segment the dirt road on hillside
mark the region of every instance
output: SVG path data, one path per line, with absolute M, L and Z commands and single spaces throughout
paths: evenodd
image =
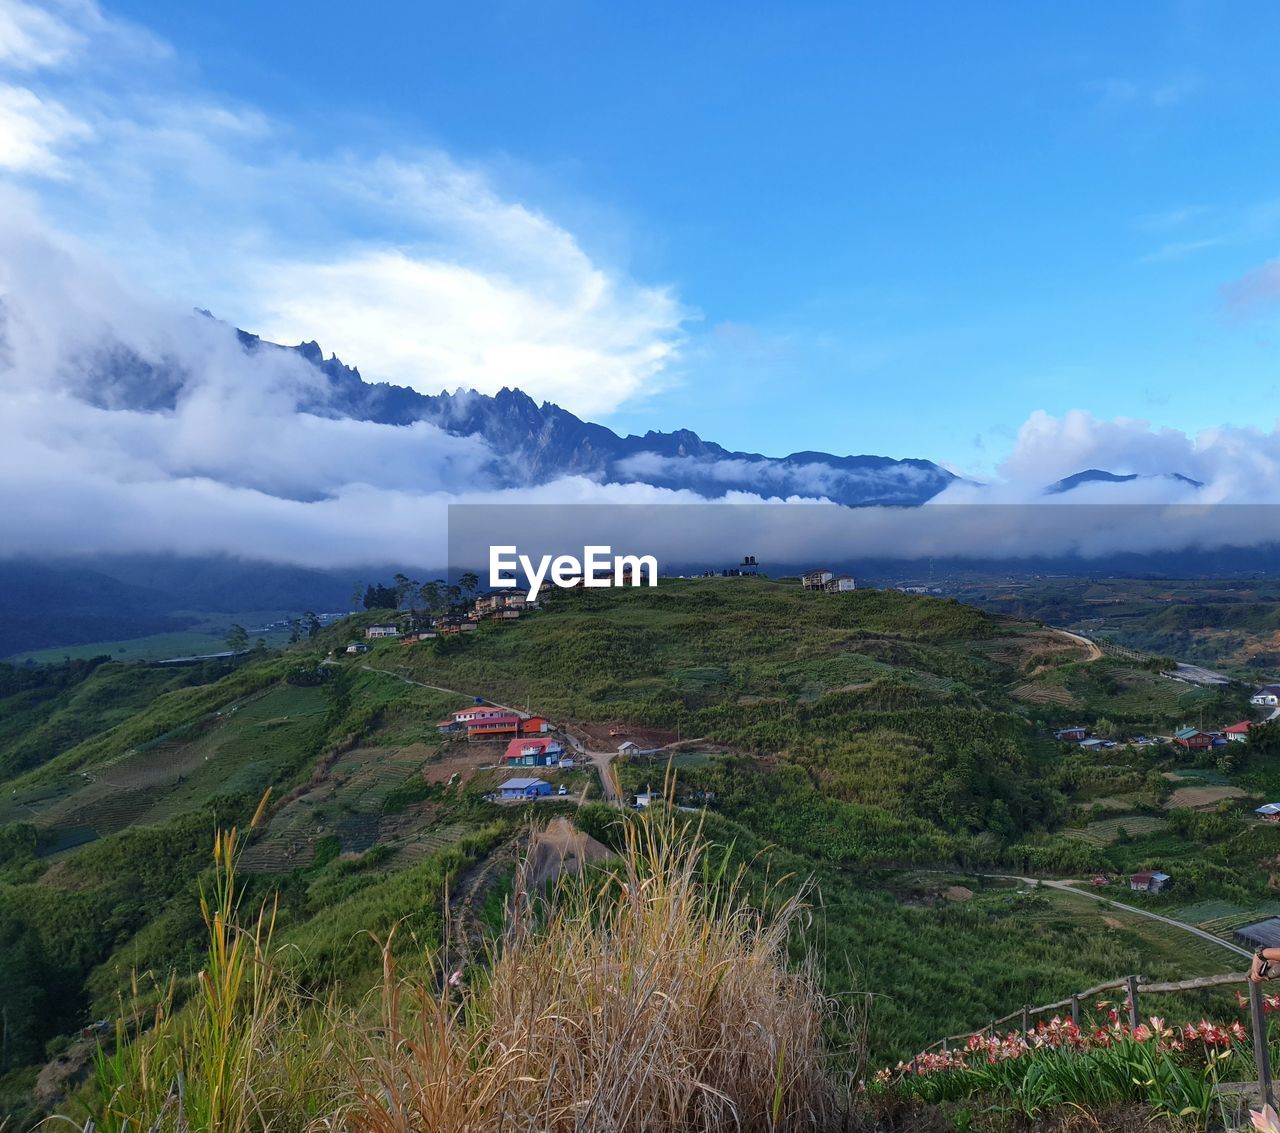
M 426 689 L 469 698 L 474 700 L 479 699 L 485 704 L 516 715 L 523 715 L 517 709 L 482 697 L 478 698 L 474 694 L 460 690 L 437 686 L 414 680 L 394 671 L 379 668 L 363 663 L 360 667 L 364 670 L 390 676 L 407 684 Z
M 1086 648 L 1088 654 L 1085 659 L 1086 663 L 1100 660 L 1104 655 L 1102 649 L 1093 641 L 1083 636 L 1070 631 L 1056 628 L 1052 631 Z

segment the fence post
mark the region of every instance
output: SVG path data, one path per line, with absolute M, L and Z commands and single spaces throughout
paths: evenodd
M 1025 1003 L 1022 1012 L 1022 1031 L 1025 1037 L 1030 1031 L 1030 1006 Z
M 1249 990 L 1255 1061 L 1263 1106 L 1274 1106 L 1269 1050 L 1262 988 L 1260 984 L 1250 981 Z
M 1073 995 L 1071 998 L 1071 1019 L 1074 1026 L 1079 1027 L 1081 1015 L 1080 995 Z
M 1139 1026 L 1138 988 L 1138 978 L 1135 974 L 1127 978 L 1127 985 L 1129 1000 L 1129 1016 L 1130 1026 L 1135 1029 Z

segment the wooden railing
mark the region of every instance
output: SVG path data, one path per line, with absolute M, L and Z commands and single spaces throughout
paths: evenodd
M 922 1053 L 949 1049 L 956 1043 L 966 1044 L 973 1036 L 994 1035 L 998 1028 L 1019 1019 L 1023 1035 L 1031 1033 L 1033 1017 L 1070 1008 L 1071 1020 L 1078 1027 L 1081 1022 L 1081 1003 L 1101 993 L 1124 988 L 1127 994 L 1129 1026 L 1136 1029 L 1140 1025 L 1139 995 L 1182 992 L 1244 983 L 1248 984 L 1251 1030 L 1257 1076 L 1263 1104 L 1274 1105 L 1274 1097 L 1262 985 L 1249 980 L 1248 973 L 1230 973 L 1170 982 L 1143 982 L 1141 977 L 1132 975 L 1097 985 L 1058 1001 L 1034 1007 L 1027 1005 L 979 1029 L 941 1038 Z

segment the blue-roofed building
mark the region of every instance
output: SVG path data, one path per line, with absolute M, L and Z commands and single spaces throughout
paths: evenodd
M 549 796 L 552 792 L 551 784 L 541 779 L 535 778 L 513 778 L 503 783 L 499 788 L 500 798 L 505 799 L 535 798 L 545 796 Z

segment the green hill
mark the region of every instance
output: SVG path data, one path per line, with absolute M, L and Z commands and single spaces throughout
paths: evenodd
M 665 581 L 654 589 L 556 592 L 542 611 L 461 636 L 346 655 L 344 645 L 383 612 L 346 620 L 293 649 L 182 670 L 116 664 L 13 672 L 0 692 L 0 991 L 10 1024 L 0 1082 L 17 1114 L 25 1114 L 37 1067 L 83 1025 L 114 1014 L 136 971 L 177 976 L 180 999 L 200 962 L 197 882 L 208 872 L 207 843 L 216 823 L 244 825 L 268 787 L 273 798 L 242 859 L 250 903 L 278 895 L 280 937 L 304 986 L 355 1000 L 379 978 L 378 938 L 397 926 L 396 947 L 408 956 L 446 941 L 463 950 L 486 930 L 529 822 L 564 813 L 608 843 L 618 812 L 601 804 L 594 769 L 546 772 L 569 793 L 533 805 L 497 805 L 484 798 L 502 778 L 498 746 L 439 735 L 435 721 L 476 696 L 537 711 L 600 751 L 617 747 L 616 730 L 654 747 L 685 739 L 673 801 L 707 812 L 707 832 L 745 865 L 750 879 L 813 877 L 815 906 L 804 934 L 818 948 L 831 994 L 867 996 L 865 1033 L 855 1035 L 877 1062 L 907 1055 L 937 1037 L 1128 970 L 1163 978 L 1212 969 L 1214 957 L 1135 917 L 1105 919 L 1056 896 L 1030 895 L 974 872 L 1077 872 L 1139 867 L 1150 852 L 1182 862 L 1187 899 L 1229 896 L 1243 906 L 1266 879 L 1223 878 L 1245 856 L 1255 863 L 1280 852 L 1280 831 L 1218 827 L 1134 823 L 1133 837 L 1100 836 L 1088 810 L 1106 792 L 1130 795 L 1129 808 L 1159 808 L 1161 769 L 1181 765 L 1164 749 L 1087 756 L 1047 739 L 1046 709 L 1015 694 L 1046 655 L 1085 671 L 1084 651 L 1047 631 L 952 602 L 875 590 L 828 596 L 761 579 Z M 669 754 L 614 764 L 623 791 L 662 786 Z

